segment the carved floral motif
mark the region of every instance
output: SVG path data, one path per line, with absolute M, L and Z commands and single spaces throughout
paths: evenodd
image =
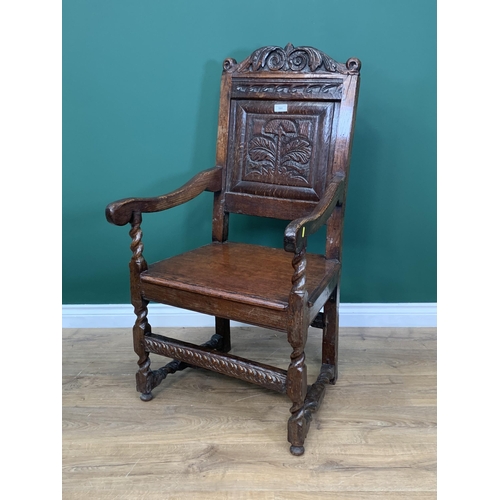
M 296 179 L 307 182 L 309 171 L 309 163 L 312 152 L 311 141 L 306 137 L 299 135 L 296 123 L 289 119 L 272 119 L 265 124 L 261 134 L 254 136 L 249 143 L 248 152 L 247 175 L 257 176 L 259 181 L 279 184 L 280 179 Z

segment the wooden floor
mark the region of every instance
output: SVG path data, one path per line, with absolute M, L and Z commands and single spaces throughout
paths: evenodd
M 199 369 L 190 369 L 171 375 L 154 391 L 155 398 L 149 402 L 141 402 L 135 390 L 136 357 L 132 348 L 131 329 L 63 329 L 63 499 L 188 499 L 236 499 L 287 500 L 291 499 L 380 500 L 427 500 L 436 498 L 436 330 L 431 328 L 399 329 L 341 328 L 339 379 L 336 386 L 328 386 L 322 408 L 314 417 L 306 443 L 306 453 L 300 457 L 291 456 L 286 438 L 286 427 L 290 404 L 287 397 L 250 384 Z M 261 328 L 233 328 L 233 353 L 286 368 L 290 349 L 282 334 Z M 306 351 L 310 383 L 314 381 L 320 366 L 320 330 L 311 328 Z M 154 332 L 200 344 L 211 337 L 212 329 L 159 329 Z M 153 369 L 162 366 L 168 360 L 152 355 Z

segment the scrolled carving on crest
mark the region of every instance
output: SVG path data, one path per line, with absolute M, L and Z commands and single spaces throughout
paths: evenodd
M 229 72 L 237 66 L 237 63 L 235 59 L 231 58 L 226 58 L 223 64 L 223 68 L 225 72 Z
M 359 59 L 355 58 L 351 58 L 347 60 L 346 65 L 347 68 L 349 72 L 354 73 L 359 73 L 359 72 L 361 68 L 361 62 Z
M 284 48 L 277 46 L 267 46 L 256 50 L 246 59 L 239 64 L 233 59 L 226 59 L 223 66 L 224 71 L 246 73 L 246 72 L 273 71 L 310 72 L 308 73 L 323 72 L 346 74 L 358 74 L 361 67 L 361 62 L 355 58 L 350 58 L 345 65 L 334 60 L 319 50 L 308 46 L 295 47 L 290 43 Z

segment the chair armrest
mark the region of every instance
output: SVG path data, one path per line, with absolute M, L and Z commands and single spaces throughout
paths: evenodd
M 134 212 L 145 213 L 157 212 L 171 208 L 186 202 L 194 198 L 204 191 L 209 191 L 216 192 L 221 190 L 222 186 L 222 167 L 215 167 L 203 171 L 195 176 L 181 187 L 171 192 L 157 197 L 145 198 L 128 198 L 119 200 L 109 204 L 106 208 L 106 218 L 109 222 L 119 226 L 125 225 L 131 221 Z
M 332 213 L 338 202 L 343 199 L 345 187 L 345 174 L 338 172 L 335 176 L 315 208 L 310 214 L 304 217 L 296 219 L 288 224 L 285 230 L 284 241 L 284 249 L 289 252 L 298 253 L 304 248 L 307 240 L 307 235 L 314 233 L 324 224 Z

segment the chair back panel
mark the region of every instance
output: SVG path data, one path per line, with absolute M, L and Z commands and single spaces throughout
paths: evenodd
M 221 105 L 219 119 L 218 162 L 225 170 L 224 196 L 220 198 L 224 211 L 292 220 L 310 213 L 319 201 L 335 171 L 347 167 L 340 165 L 335 166 L 336 142 L 343 101 L 346 97 L 346 86 L 359 71 L 359 61 L 353 59 L 350 66 L 338 63 L 316 49 L 309 47 L 294 47 L 289 44 L 283 49 L 279 47 L 263 47 L 239 64 L 230 58 L 225 61 L 221 90 Z

